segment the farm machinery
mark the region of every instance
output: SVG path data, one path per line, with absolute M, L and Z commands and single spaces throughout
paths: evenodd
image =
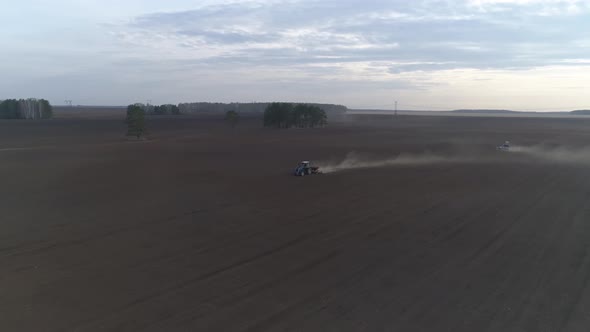
M 320 174 L 321 172 L 318 166 L 315 166 L 311 165 L 309 161 L 303 161 L 299 163 L 294 172 L 295 177 L 296 176 L 303 176 L 307 175 Z
M 510 142 L 508 141 L 504 141 L 506 142 L 501 145 L 497 146 L 496 149 L 502 151 L 510 151 Z

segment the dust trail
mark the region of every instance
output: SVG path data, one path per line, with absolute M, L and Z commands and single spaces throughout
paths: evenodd
M 530 162 L 534 159 L 546 163 L 561 163 L 590 165 L 590 147 L 574 147 L 535 145 L 533 146 L 511 146 L 510 151 L 496 151 L 492 148 L 487 154 L 457 155 L 447 155 L 435 154 L 427 152 L 414 154 L 404 153 L 386 158 L 377 159 L 364 157 L 354 152 L 349 152 L 342 161 L 336 162 L 318 162 L 318 165 L 323 173 L 330 173 L 354 169 L 386 167 L 393 166 L 438 164 L 447 163 L 489 163 L 512 162 Z M 523 159 L 516 156 L 523 156 L 533 158 L 531 159 Z M 508 158 L 509 155 L 515 158 Z
M 536 145 L 532 146 L 515 146 L 511 147 L 510 152 L 513 152 L 525 155 L 539 159 L 552 162 L 565 163 L 586 164 L 590 164 L 590 147 L 571 147 L 557 146 Z
M 472 158 L 443 156 L 429 153 L 415 154 L 401 154 L 390 158 L 373 160 L 361 157 L 361 156 L 354 152 L 349 152 L 343 161 L 335 163 L 317 163 L 323 173 L 331 173 L 345 170 L 367 168 L 372 168 L 401 165 L 423 165 L 441 163 L 450 163 L 471 162 L 476 160 Z

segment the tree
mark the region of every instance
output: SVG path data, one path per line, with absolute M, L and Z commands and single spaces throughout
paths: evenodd
M 127 109 L 127 115 L 125 121 L 128 127 L 127 136 L 136 136 L 138 139 L 145 134 L 145 112 L 143 108 L 138 103 L 133 105 L 129 105 Z
M 168 107 L 169 112 L 173 115 L 181 115 L 181 113 L 179 107 L 176 105 L 167 105 Z
M 155 106 L 153 109 L 153 113 L 156 115 L 165 115 L 166 113 L 166 109 L 160 106 Z
M 41 110 L 41 118 L 45 119 L 52 118 L 53 116 L 53 111 L 52 107 L 48 101 L 44 99 L 40 99 L 39 101 Z
M 312 128 L 318 126 L 325 126 L 327 123 L 327 117 L 326 112 L 317 106 L 308 104 L 298 104 L 294 106 L 292 104 L 284 103 L 272 103 L 267 106 L 264 115 L 264 126 L 272 126 L 280 128 L 288 128 L 293 126 L 300 128 Z
M 146 109 L 147 114 L 162 115 L 166 115 L 170 114 L 175 115 L 179 115 L 181 114 L 179 109 L 178 106 L 170 104 L 163 104 L 165 105 L 155 106 L 150 109 Z
M 5 100 L 0 103 L 0 119 L 20 119 L 21 117 L 19 107 L 19 102 L 15 99 L 7 99 L 9 100 Z
M 264 115 L 264 126 L 269 127 L 285 128 L 289 128 L 292 124 L 293 120 L 292 119 L 293 105 L 290 103 L 270 103 L 266 108 Z
M 325 111 L 320 108 L 316 106 L 308 106 L 309 118 L 309 126 L 311 127 L 320 126 L 322 127 L 327 125 L 327 115 Z
M 0 118 L 5 119 L 47 119 L 53 117 L 52 107 L 48 101 L 44 99 L 38 99 L 31 98 L 27 99 L 19 99 L 21 100 L 11 99 L 5 100 L 0 103 Z
M 233 128 L 236 126 L 239 121 L 239 117 L 240 117 L 238 112 L 233 110 L 228 110 L 225 115 L 225 119 L 231 126 Z

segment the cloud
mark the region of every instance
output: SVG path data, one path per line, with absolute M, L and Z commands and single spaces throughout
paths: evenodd
M 13 34 L 13 23 L 4 28 L 5 51 L 0 53 L 0 68 L 7 79 L 0 83 L 0 91 L 30 95 L 45 89 L 55 94 L 56 100 L 75 99 L 67 89 L 78 91 L 83 77 L 99 82 L 103 96 L 116 95 L 118 103 L 128 93 L 131 97 L 158 94 L 167 102 L 202 99 L 211 100 L 290 99 L 323 100 L 349 104 L 353 106 L 390 104 L 392 94 L 421 102 L 426 98 L 443 99 L 455 108 L 478 107 L 473 105 L 458 105 L 460 101 L 479 102 L 487 100 L 497 101 L 514 82 L 527 82 L 509 90 L 522 101 L 530 100 L 540 104 L 558 101 L 563 98 L 550 97 L 552 89 L 532 86 L 531 82 L 544 82 L 574 90 L 587 86 L 590 48 L 590 2 L 575 0 L 369 0 L 256 0 L 252 1 L 210 0 L 196 2 L 188 0 L 160 1 L 153 0 L 105 1 L 85 0 L 70 11 L 71 2 L 57 0 L 50 6 L 39 0 L 34 1 L 43 7 L 35 9 L 23 3 L 0 14 L 6 23 L 20 12 L 32 13 L 28 23 Z M 64 82 L 46 89 L 41 83 L 48 80 Z M 44 19 L 45 10 L 52 10 L 51 20 Z M 507 108 L 511 106 L 485 104 L 490 108 Z M 542 91 L 542 96 L 534 95 L 533 91 Z M 227 87 L 231 87 L 232 95 L 227 95 Z
M 355 0 L 339 1 L 324 1 L 244 2 L 206 6 L 190 11 L 155 13 L 138 17 L 124 28 L 135 33 L 134 38 L 158 45 L 161 37 L 167 40 L 166 48 L 187 58 L 199 58 L 208 63 L 266 65 L 318 64 L 338 62 L 365 63 L 389 61 L 393 64 L 382 75 L 416 70 L 429 71 L 462 68 L 515 68 L 524 69 L 563 63 L 563 59 L 584 58 L 589 48 L 579 46 L 587 37 L 585 32 L 590 29 L 590 22 L 584 14 L 590 12 L 590 7 L 584 1 L 502 0 L 475 0 L 464 2 L 425 0 L 419 1 L 375 1 L 367 2 Z

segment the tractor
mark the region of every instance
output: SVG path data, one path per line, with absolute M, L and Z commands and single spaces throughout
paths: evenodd
M 319 167 L 315 166 L 312 166 L 309 161 L 302 161 L 296 168 L 294 172 L 295 177 L 296 176 L 302 176 L 316 174 L 320 174 Z
M 504 151 L 510 151 L 510 143 L 509 141 L 505 141 L 505 143 L 496 147 L 497 150 Z

